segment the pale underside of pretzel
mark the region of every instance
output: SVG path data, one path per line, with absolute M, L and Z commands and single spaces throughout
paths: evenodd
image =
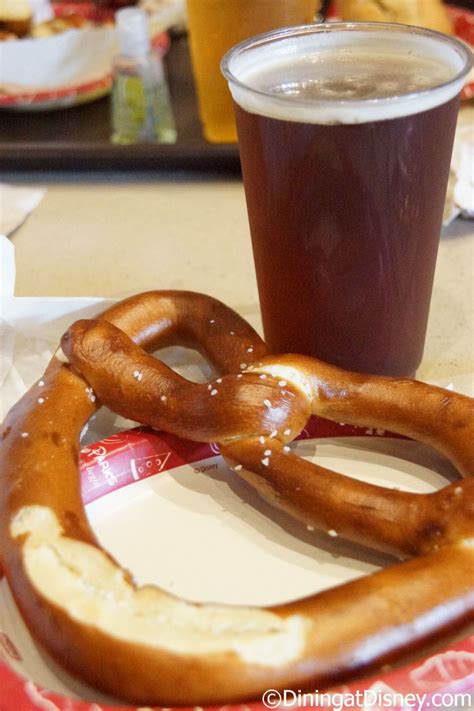
M 33 635 L 63 666 L 92 685 L 136 703 L 171 705 L 221 703 L 256 698 L 267 688 L 319 688 L 392 661 L 470 623 L 474 614 L 474 529 L 473 478 L 474 431 L 472 399 L 414 381 L 351 374 L 302 356 L 268 356 L 261 338 L 236 314 L 212 298 L 186 292 L 152 292 L 129 299 L 101 314 L 98 321 L 77 322 L 61 341 L 67 359 L 54 358 L 43 376 L 8 415 L 2 430 L 0 508 L 0 559 L 16 601 Z M 302 600 L 265 609 L 192 604 L 153 586 L 137 587 L 129 575 L 101 548 L 89 526 L 79 491 L 78 458 L 80 432 L 101 403 L 135 420 L 200 441 L 216 441 L 234 470 L 268 499 L 313 527 L 404 556 L 420 556 L 371 575 Z M 432 495 L 417 495 L 365 484 L 301 460 L 288 451 L 287 443 L 299 433 L 311 413 L 348 423 L 380 427 L 405 434 L 437 448 L 453 462 L 463 478 Z M 146 352 L 174 343 L 197 348 L 216 368 L 220 375 L 204 386 L 188 382 Z

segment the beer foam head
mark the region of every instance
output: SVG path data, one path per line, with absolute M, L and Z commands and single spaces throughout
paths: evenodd
M 460 93 L 471 64 L 470 50 L 459 41 L 432 31 L 399 25 L 376 23 L 329 23 L 277 30 L 248 40 L 233 48 L 224 58 L 222 66 L 235 102 L 247 111 L 283 120 L 323 124 L 368 122 L 396 118 L 425 111 L 450 100 Z

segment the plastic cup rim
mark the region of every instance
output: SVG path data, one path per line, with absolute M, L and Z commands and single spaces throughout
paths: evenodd
M 463 40 L 447 35 L 435 30 L 399 23 L 367 22 L 330 22 L 308 24 L 286 27 L 256 35 L 237 44 L 227 51 L 221 61 L 221 71 L 228 83 L 254 95 L 261 96 L 283 105 L 304 106 L 315 105 L 328 106 L 351 106 L 376 104 L 380 105 L 384 104 L 389 105 L 401 100 L 408 101 L 444 89 L 460 81 L 467 76 L 473 65 L 473 55 L 469 46 Z M 459 55 L 464 55 L 464 65 L 456 74 L 447 81 L 413 92 L 401 93 L 389 97 L 362 99 L 358 98 L 332 99 L 323 98 L 311 101 L 276 94 L 253 87 L 237 78 L 230 68 L 231 63 L 234 58 L 245 51 L 295 36 L 336 32 L 341 31 L 355 32 L 360 31 L 398 32 L 411 35 L 419 35 L 437 40 L 456 49 Z

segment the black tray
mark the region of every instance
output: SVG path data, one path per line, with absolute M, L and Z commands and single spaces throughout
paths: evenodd
M 118 146 L 110 143 L 110 96 L 78 107 L 46 112 L 0 112 L 0 168 L 8 170 L 88 169 L 139 170 L 175 168 L 191 169 L 240 171 L 240 164 L 237 146 L 230 144 L 210 144 L 202 137 L 190 64 L 187 39 L 184 35 L 173 39 L 165 63 L 177 125 L 178 139 L 175 145 L 139 144 L 131 146 Z

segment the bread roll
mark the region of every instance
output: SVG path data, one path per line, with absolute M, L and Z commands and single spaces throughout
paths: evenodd
M 338 0 L 339 14 L 343 20 L 358 21 L 394 22 L 419 26 L 450 34 L 453 32 L 451 21 L 446 8 L 440 0 Z
M 32 13 L 30 4 L 28 0 L 0 0 L 0 30 L 21 37 L 28 34 L 31 28 L 32 20 Z

